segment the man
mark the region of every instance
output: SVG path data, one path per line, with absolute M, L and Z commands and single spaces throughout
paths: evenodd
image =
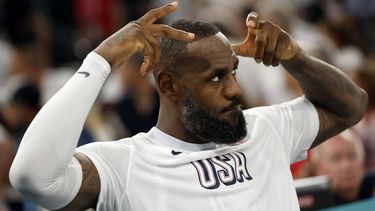
M 332 193 L 334 197 L 334 204 L 338 205 L 372 197 L 374 193 L 374 185 L 375 177 L 374 172 L 365 176 L 365 164 L 364 160 L 365 156 L 363 147 L 361 141 L 358 136 L 357 136 L 349 130 L 347 130 L 329 139 L 329 140 L 313 150 L 311 159 L 312 169 L 312 173 L 315 175 L 321 175 L 325 174 L 330 177 Z
M 102 210 L 299 210 L 298 203 L 289 167 L 289 163 L 303 158 L 307 150 L 358 121 L 361 117 L 367 100 L 367 95 L 337 69 L 304 54 L 286 32 L 269 22 L 259 21 L 255 13 L 250 14 L 247 21 L 249 32 L 244 43 L 231 46 L 227 39 L 213 25 L 191 21 L 178 21 L 172 25 L 175 29 L 152 23 L 177 9 L 177 1 L 163 7 L 151 11 L 136 21 L 130 23 L 107 39 L 88 55 L 80 69 L 62 89 L 45 105 L 29 128 L 13 163 L 10 174 L 12 184 L 27 197 L 50 209 L 80 210 L 91 207 Z M 96 143 L 80 148 L 75 153 L 75 146 L 87 114 L 112 66 L 118 66 L 136 52 L 143 52 L 145 56 L 139 73 L 143 75 L 152 70 L 160 97 L 160 107 L 157 125 L 147 133 L 141 133 L 131 138 L 113 142 Z M 238 101 L 241 91 L 234 76 L 238 60 L 236 54 L 253 58 L 267 65 L 277 65 L 281 62 L 300 82 L 306 96 L 285 104 L 248 110 L 242 113 Z M 160 45 L 155 37 L 161 37 Z
M 360 86 L 368 93 L 368 105 L 364 116 L 360 122 L 354 126 L 354 130 L 361 138 L 364 147 L 365 153 L 365 170 L 375 170 L 375 70 L 374 65 L 369 63 L 363 68 L 358 71 L 353 72 L 352 75 L 353 80 Z
M 6 198 L 5 196 L 10 186 L 9 180 L 7 174 L 8 176 L 10 165 L 11 167 L 12 160 L 14 156 L 14 149 L 12 141 L 13 141 L 6 131 L 6 130 L 0 122 L 0 210 L 6 210 L 7 208 L 6 202 Z

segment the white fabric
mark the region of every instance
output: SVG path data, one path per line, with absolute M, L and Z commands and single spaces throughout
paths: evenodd
M 121 210 L 126 211 L 149 211 L 153 210 L 164 211 L 189 211 L 193 210 L 232 211 L 244 210 L 251 211 L 289 211 L 300 210 L 289 166 L 291 162 L 306 158 L 306 151 L 310 147 L 318 132 L 319 122 L 317 113 L 313 105 L 303 97 L 283 104 L 267 107 L 262 107 L 248 110 L 244 112 L 248 129 L 248 136 L 241 143 L 231 146 L 196 145 L 183 142 L 172 137 L 155 128 L 148 132 L 114 142 L 104 142 L 88 144 L 76 150 L 85 154 L 93 161 L 99 172 L 101 184 L 101 189 L 97 205 L 97 211 Z
M 97 54 L 92 52 L 87 57 L 78 71 L 47 103 L 41 110 L 30 125 L 23 138 L 18 151 L 11 168 L 10 173 L 11 183 L 19 192 L 43 206 L 50 209 L 58 209 L 66 205 L 71 202 L 79 190 L 82 179 L 82 171 L 79 162 L 73 156 L 81 132 L 86 118 L 102 86 L 110 71 L 110 66 L 102 57 Z

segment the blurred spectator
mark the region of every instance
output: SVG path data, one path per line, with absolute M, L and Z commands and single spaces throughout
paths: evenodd
M 349 129 L 328 140 L 324 143 L 312 150 L 311 163 L 311 170 L 312 176 L 323 175 L 328 175 L 330 178 L 332 195 L 333 195 L 335 205 L 343 204 L 372 197 L 374 196 L 375 174 L 373 171 L 365 175 L 364 162 L 364 150 L 359 137 L 354 134 Z
M 6 108 L 5 113 L 6 119 L 10 127 L 10 131 L 16 142 L 17 149 L 22 138 L 24 133 L 31 122 L 36 115 L 40 108 L 40 93 L 38 88 L 34 85 L 29 83 L 30 84 L 25 84 L 19 87 L 12 96 L 10 100 L 9 104 Z
M 374 54 L 375 52 L 375 28 L 373 22 L 374 24 L 375 18 L 375 1 L 371 0 L 343 0 L 342 2 L 347 10 L 356 18 L 356 25 L 358 30 L 361 34 L 362 36 L 361 37 L 366 40 L 368 48 L 370 52 L 370 54 Z
M 128 137 L 134 135 L 140 132 L 146 132 L 156 125 L 159 111 L 159 98 L 156 90 L 147 77 L 142 77 L 139 73 L 139 69 L 143 61 L 143 55 L 135 55 L 127 61 L 118 69 L 123 88 L 125 93 L 121 99 L 113 106 L 116 113 L 120 118 L 123 125 L 128 133 Z
M 353 73 L 353 80 L 360 86 L 367 91 L 369 97 L 368 106 L 365 114 L 363 118 L 354 128 L 356 133 L 360 136 L 363 143 L 366 154 L 365 159 L 366 169 L 370 170 L 375 170 L 375 68 L 370 64 L 366 67 L 361 69 Z
M 131 16 L 136 13 L 138 8 L 130 8 L 127 11 L 129 5 L 143 5 L 136 1 L 107 0 L 79 0 L 77 1 L 71 1 L 74 11 L 74 15 L 77 26 L 75 35 L 74 46 L 74 54 L 80 59 L 84 59 L 87 54 L 92 51 L 94 46 L 96 46 L 106 38 L 124 25 L 130 20 L 134 20 L 134 16 L 132 19 L 127 19 L 129 14 Z M 65 0 L 60 1 L 60 3 L 65 5 Z M 125 4 L 126 1 L 130 4 Z
M 14 150 L 12 141 L 9 135 L 6 131 L 5 128 L 4 129 L 0 123 L 0 210 L 6 210 L 8 206 L 7 204 L 7 200 L 6 196 L 9 188 L 10 188 L 9 176 L 8 176 L 11 163 L 12 163 L 15 154 L 15 150 Z
M 332 59 L 332 63 L 339 68 L 343 70 L 346 74 L 350 75 L 354 72 L 361 68 L 365 65 L 365 57 L 362 51 L 358 48 L 354 46 L 346 45 L 348 46 L 343 47 L 334 54 Z
M 3 140 L 7 142 L 0 142 L 0 153 L 1 157 L 0 164 L 0 173 L 9 172 L 10 165 L 9 160 L 13 157 L 17 150 L 21 140 L 27 128 L 38 112 L 41 107 L 41 97 L 40 90 L 33 83 L 23 83 L 12 93 L 8 103 L 4 104 L 1 110 L 0 110 L 7 126 L 10 134 L 13 138 L 13 140 Z M 18 201 L 20 200 L 17 195 L 11 199 L 8 200 L 11 207 L 23 207 L 23 211 L 33 211 L 38 209 L 36 205 L 30 201 L 24 199 L 23 204 Z M 93 138 L 86 128 L 84 129 L 81 135 L 78 145 L 86 144 L 92 142 Z M 14 195 L 10 189 L 5 191 Z M 8 173 L 6 174 L 6 182 L 8 178 Z M 2 176 L 0 175 L 0 179 L 4 180 Z
M 11 45 L 7 42 L 1 33 L 1 30 L 0 33 L 0 89 L 5 82 L 8 77 L 8 71 L 10 63 L 10 59 L 12 54 L 12 49 Z M 4 98 L 3 100 L 1 94 L 0 96 L 0 103 L 4 101 Z

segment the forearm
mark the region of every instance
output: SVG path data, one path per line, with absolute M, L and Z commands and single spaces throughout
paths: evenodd
M 24 136 L 14 161 L 11 168 L 10 177 L 12 184 L 21 192 L 44 206 L 55 209 L 54 205 L 64 203 L 66 203 L 66 199 L 61 199 L 61 194 L 73 194 L 66 189 L 68 180 L 66 179 L 59 180 L 60 177 L 82 177 L 75 166 L 78 162 L 73 159 L 73 155 L 83 127 L 86 118 L 110 70 L 110 67 L 103 58 L 95 54 L 91 54 L 85 60 L 83 64 L 77 72 L 46 104 L 41 110 L 30 125 Z M 64 191 L 58 190 L 55 185 L 64 188 Z M 54 194 L 49 193 L 54 190 Z M 78 191 L 76 187 L 74 191 Z
M 287 61 L 282 61 L 282 64 L 286 69 L 290 73 L 297 79 L 306 97 L 317 106 L 319 106 L 331 112 L 340 117 L 353 119 L 355 121 L 360 118 L 362 111 L 366 108 L 367 97 L 366 93 L 360 88 L 346 75 L 342 71 L 335 67 L 313 57 L 307 55 L 301 51 L 298 53 L 291 59 Z

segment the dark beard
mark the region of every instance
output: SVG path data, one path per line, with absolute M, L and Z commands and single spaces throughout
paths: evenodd
M 183 110 L 180 115 L 180 119 L 188 133 L 193 137 L 194 137 L 203 143 L 210 143 L 210 142 L 218 144 L 231 144 L 235 143 L 239 141 L 245 137 L 247 133 L 246 122 L 243 115 L 242 111 L 238 111 L 232 112 L 232 115 L 236 115 L 238 120 L 235 125 L 231 125 L 230 123 L 215 116 L 200 107 L 195 103 L 190 95 L 187 95 L 184 100 L 183 105 Z

